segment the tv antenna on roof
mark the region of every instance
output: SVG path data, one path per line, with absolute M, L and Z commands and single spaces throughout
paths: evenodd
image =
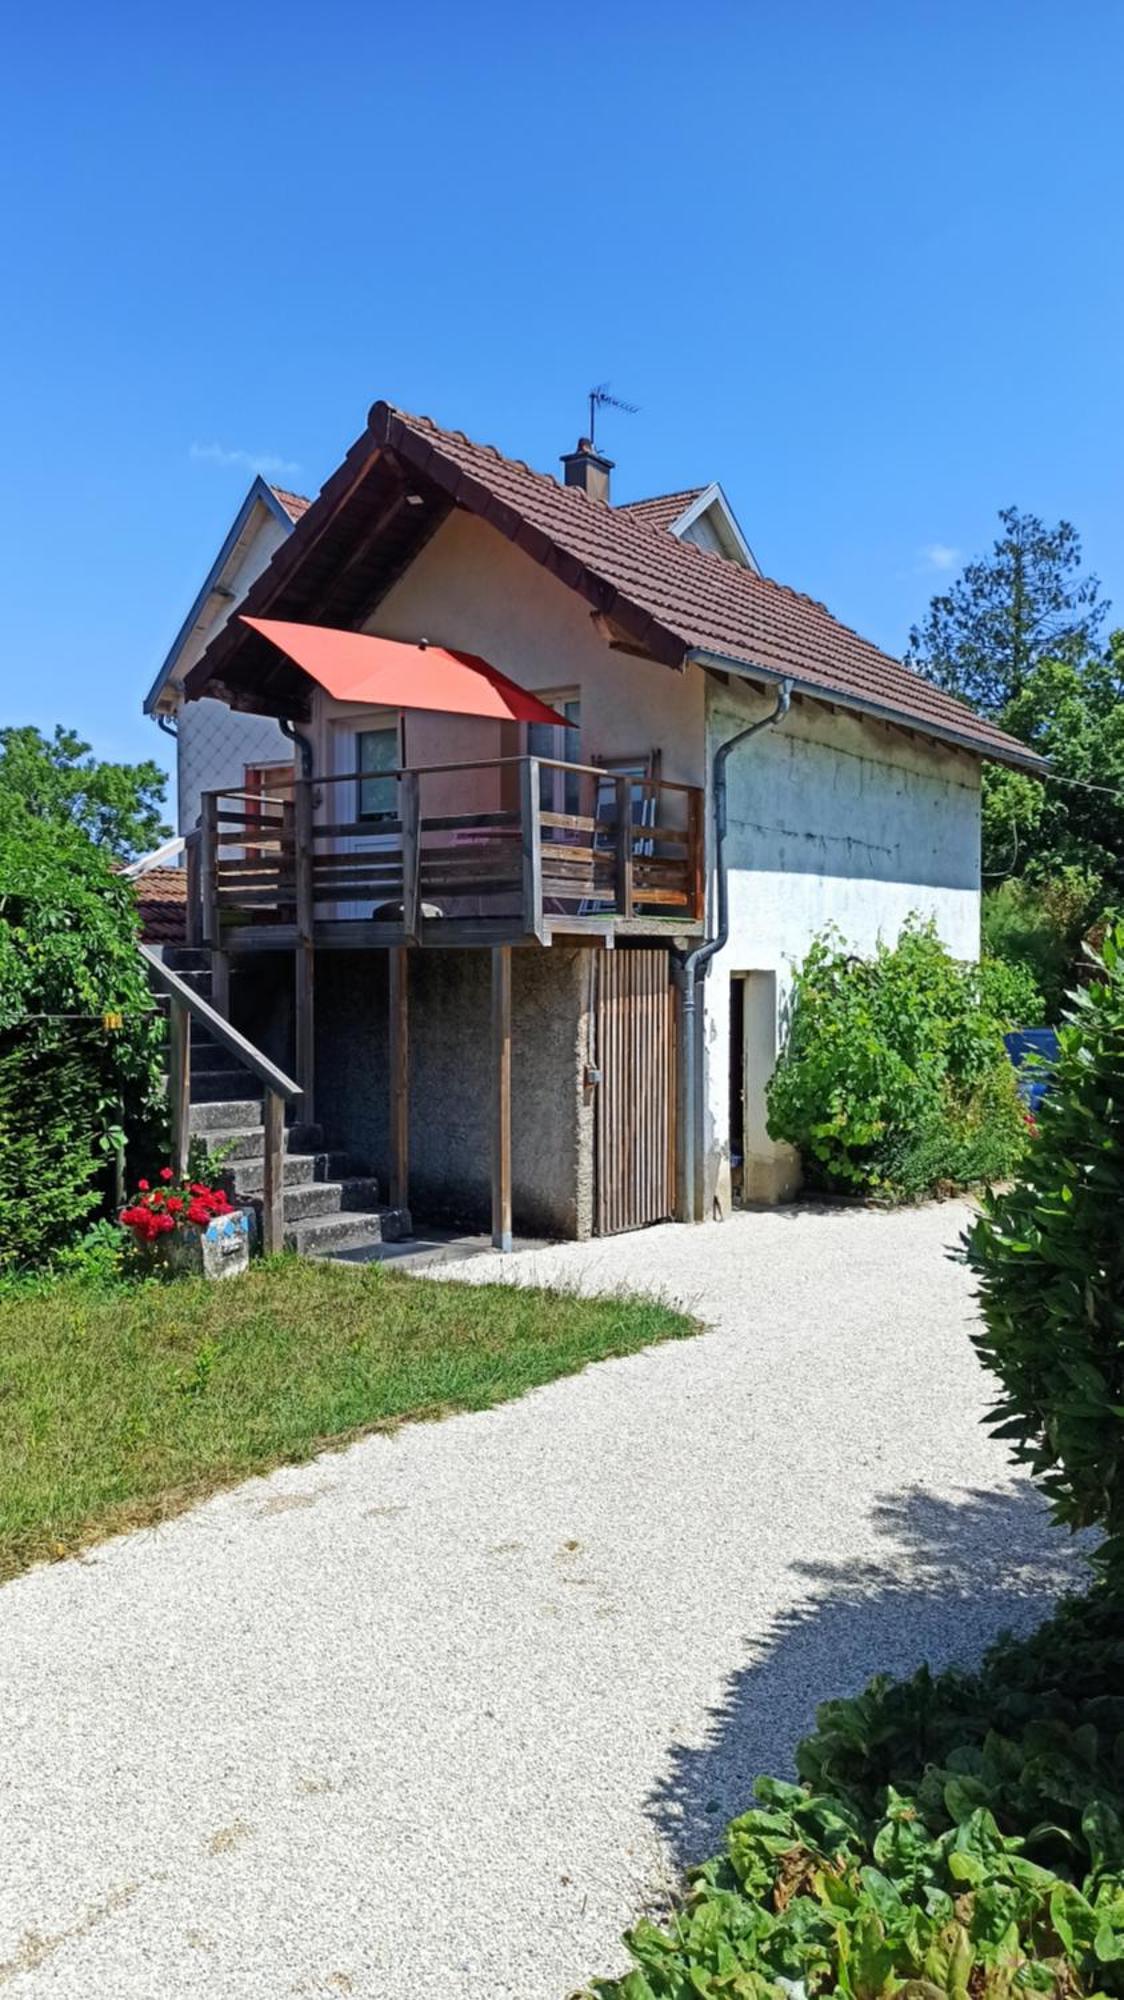
M 612 395 L 609 391 L 609 383 L 602 383 L 589 391 L 589 440 L 591 445 L 595 444 L 596 415 L 600 409 L 611 408 L 630 414 L 638 413 L 639 407 Z

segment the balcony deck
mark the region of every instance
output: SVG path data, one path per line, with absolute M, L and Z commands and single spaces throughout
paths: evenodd
M 204 794 L 200 830 L 189 851 L 189 905 L 193 938 L 219 951 L 239 953 L 297 948 L 368 949 L 548 945 L 560 939 L 609 945 L 624 937 L 673 940 L 700 936 L 704 924 L 703 793 L 696 787 L 531 756 L 392 772 L 396 811 L 373 819 L 340 816 L 359 799 L 364 773 L 297 781 L 292 799 L 228 791 Z

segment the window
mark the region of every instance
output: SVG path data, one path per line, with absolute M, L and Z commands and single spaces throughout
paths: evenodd
M 356 737 L 358 769 L 360 773 L 357 790 L 357 817 L 360 821 L 373 822 L 395 817 L 397 809 L 397 774 L 399 758 L 399 736 L 397 724 L 358 732 Z
M 529 755 L 566 762 L 580 762 L 580 698 L 576 695 L 548 695 L 542 698 L 566 720 L 563 726 L 532 722 L 527 728 L 527 751 Z M 542 810 L 575 814 L 580 811 L 580 780 L 578 774 L 545 768 L 540 773 L 540 797 Z

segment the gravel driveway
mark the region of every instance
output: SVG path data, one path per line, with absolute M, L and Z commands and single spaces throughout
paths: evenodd
M 663 1289 L 711 1324 L 704 1337 L 600 1365 L 497 1410 L 414 1427 L 242 1486 L 182 1518 L 17 1580 L 0 1591 L 0 1988 L 58 2000 L 229 2000 L 351 1994 L 375 2000 L 559 2000 L 592 1971 L 617 1968 L 619 1930 L 681 1862 L 707 1852 L 761 1768 L 783 1773 L 820 1697 L 857 1688 L 872 1671 L 974 1656 L 997 1628 L 1033 1624 L 1076 1565 L 977 1422 L 987 1391 L 968 1344 L 969 1279 L 945 1254 L 966 1212 L 944 1205 L 895 1215 L 796 1209 L 528 1254 L 508 1266 L 518 1278 Z M 497 1266 L 484 1259 L 457 1274 L 484 1280 Z

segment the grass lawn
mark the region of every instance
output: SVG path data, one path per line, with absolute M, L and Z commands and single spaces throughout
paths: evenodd
M 371 1266 L 358 1271 L 286 1258 L 254 1265 L 246 1277 L 214 1284 L 190 1280 L 99 1289 L 63 1284 L 0 1295 L 0 1579 L 43 1557 L 63 1557 L 106 1535 L 168 1516 L 217 1487 L 402 1420 L 486 1407 L 598 1360 L 696 1330 L 689 1318 L 657 1303 L 635 1299 L 589 1299 L 548 1291 L 411 1278 Z

